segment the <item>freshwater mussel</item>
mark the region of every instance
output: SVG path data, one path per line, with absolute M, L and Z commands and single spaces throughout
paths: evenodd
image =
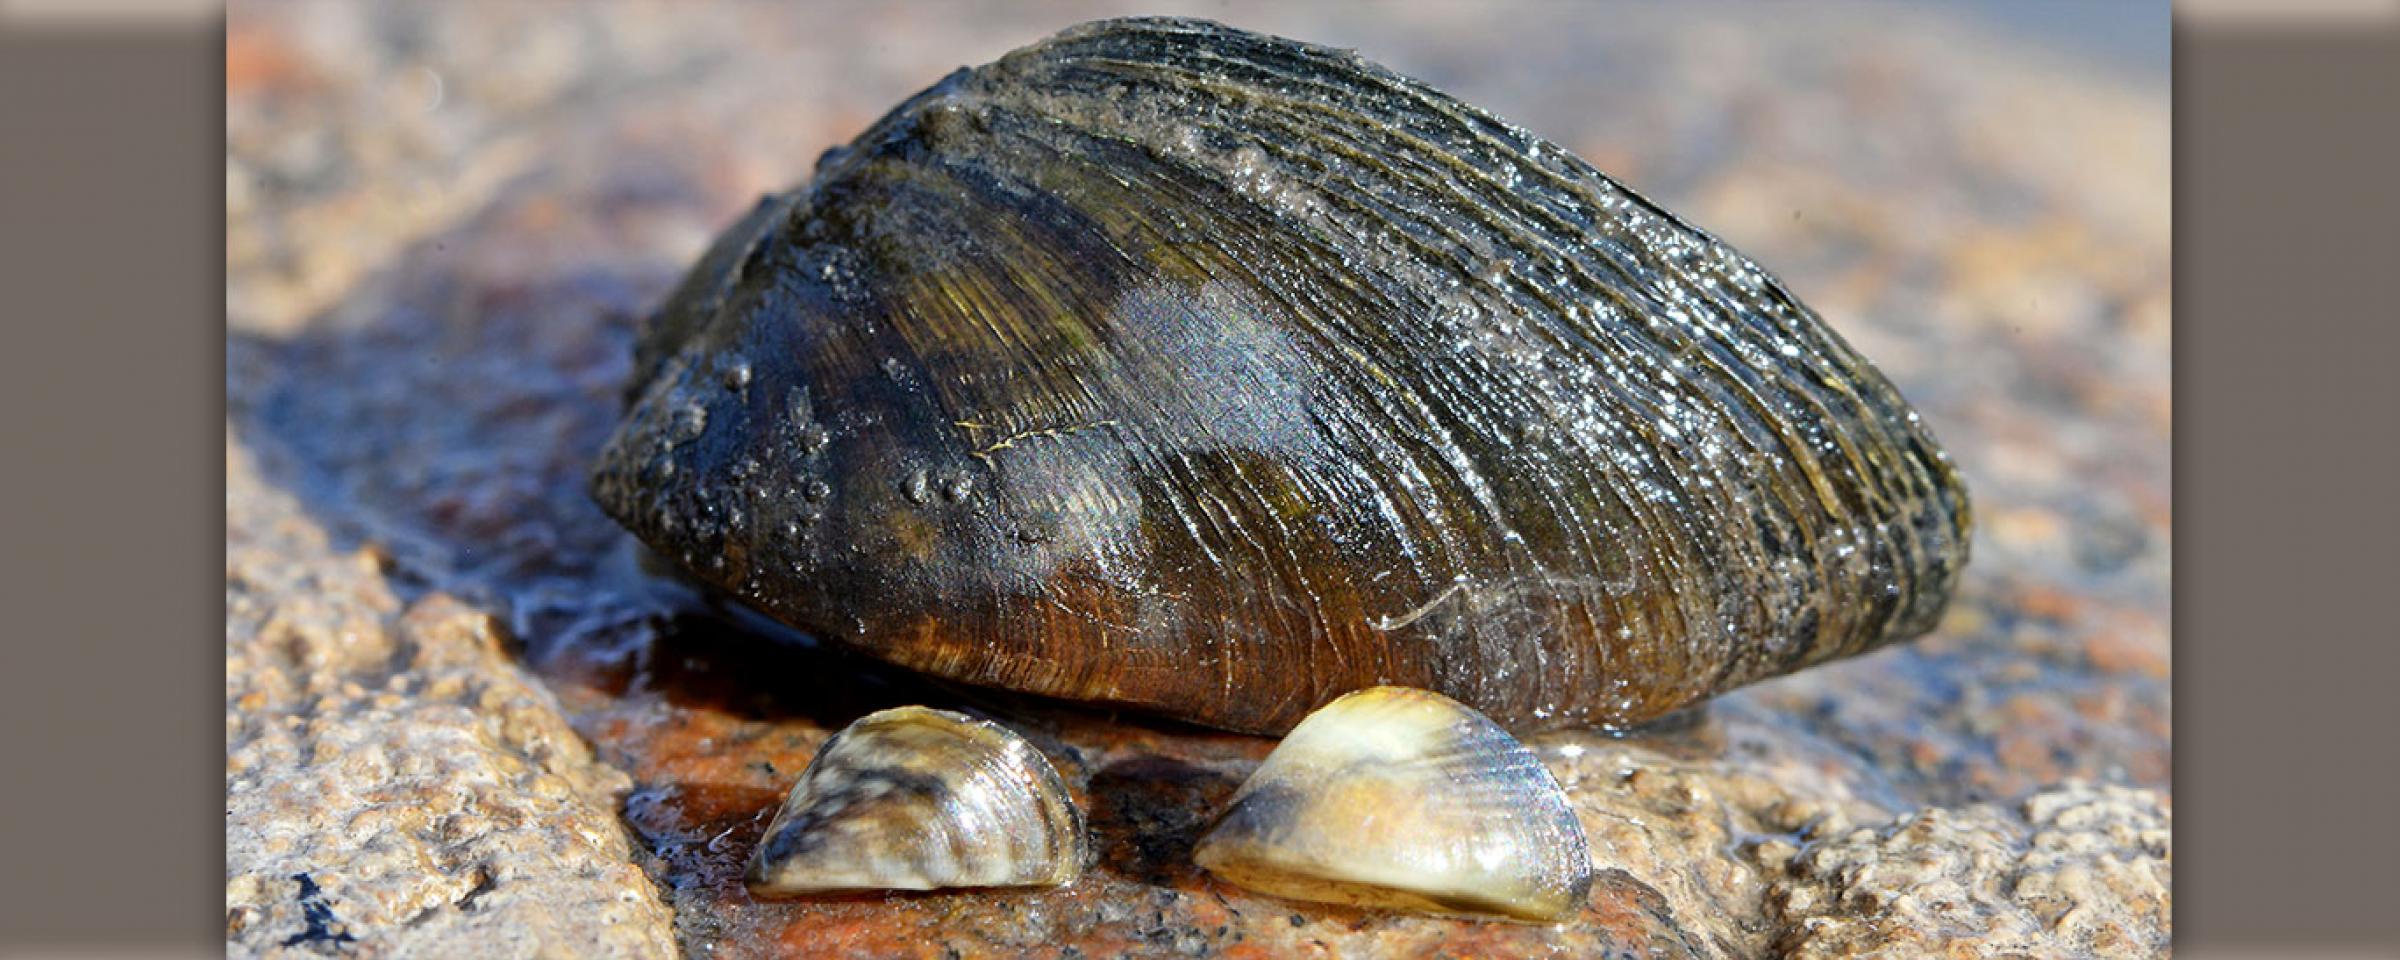
M 1055 885 L 1073 880 L 1090 857 L 1084 818 L 1059 773 L 1038 750 L 1006 726 L 948 711 L 909 706 L 878 711 L 850 724 L 816 752 L 769 824 L 745 872 L 745 885 L 756 896 L 779 897 L 871 891 Z
M 1636 724 L 1727 689 L 1922 633 L 1934 625 L 1968 556 L 1969 502 L 1951 463 L 1891 384 L 1759 266 L 1549 142 L 1353 54 L 1184 19 L 1090 23 L 943 79 L 823 158 L 809 184 L 769 198 L 717 240 L 643 334 L 625 420 L 599 459 L 592 486 L 605 510 L 674 564 L 786 623 L 937 677 L 1127 707 L 1236 730 L 1279 733 L 1346 692 L 1392 683 L 1442 692 L 1513 730 Z
M 1581 907 L 1594 876 L 1588 841 L 1562 787 L 1526 746 L 1471 708 L 1434 692 L 1377 686 L 1342 696 L 1302 720 L 1249 777 L 1193 851 L 1194 863 L 1234 885 L 1293 899 L 1468 916 L 1495 915 L 1535 921 L 1557 920 Z

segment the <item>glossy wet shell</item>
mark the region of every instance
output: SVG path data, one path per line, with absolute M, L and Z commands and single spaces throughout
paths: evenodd
M 874 713 L 850 725 L 819 749 L 766 830 L 744 877 L 753 895 L 775 897 L 864 891 L 1056 885 L 1078 876 L 1089 856 L 1084 822 L 1061 777 L 1036 749 L 1008 728 L 953 712 L 906 706 Z
M 1448 698 L 1426 691 L 1381 686 L 1341 697 L 1299 723 L 1235 794 L 1226 811 L 1194 849 L 1194 862 L 1235 885 L 1290 898 L 1436 913 L 1491 914 L 1537 921 L 1559 920 L 1582 906 L 1593 877 L 1588 842 L 1561 786 L 1524 745 L 1481 715 Z
M 1537 137 L 1350 54 L 1188 20 L 1093 23 L 940 82 L 825 159 L 807 187 L 769 200 L 717 242 L 642 344 L 634 403 L 594 475 L 602 506 L 661 553 L 783 621 L 937 676 L 1144 709 L 1231 729 L 1279 733 L 1341 693 L 1384 683 L 1440 690 L 1512 728 L 1633 724 L 1730 688 L 1924 632 L 1937 620 L 1967 555 L 1968 500 L 1949 462 L 1892 386 L 1779 284 L 1747 259 Z

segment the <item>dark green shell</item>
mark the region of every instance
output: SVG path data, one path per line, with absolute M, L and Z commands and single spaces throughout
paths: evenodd
M 703 259 L 642 344 L 632 407 L 594 473 L 599 503 L 658 551 L 781 620 L 911 667 L 963 681 L 1142 708 L 1235 730 L 1280 731 L 1340 693 L 1383 683 L 1432 688 L 1514 727 L 1634 723 L 1739 685 L 1924 632 L 1936 622 L 1968 553 L 1968 500 L 1953 467 L 1891 384 L 1758 266 L 1548 142 L 1352 54 L 1188 20 L 1091 23 L 941 81 L 826 158 L 806 188 L 766 200 Z

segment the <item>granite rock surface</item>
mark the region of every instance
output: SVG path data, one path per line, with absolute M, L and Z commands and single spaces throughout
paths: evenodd
M 404 603 L 382 576 L 383 559 L 370 548 L 337 551 L 289 497 L 263 489 L 244 450 L 228 449 L 226 893 L 228 953 L 327 952 L 367 956 L 438 953 L 469 943 L 480 956 L 641 957 L 671 954 L 668 907 L 635 863 L 636 842 L 617 812 L 630 783 L 621 771 L 597 761 L 547 688 L 513 659 L 491 615 L 437 592 Z

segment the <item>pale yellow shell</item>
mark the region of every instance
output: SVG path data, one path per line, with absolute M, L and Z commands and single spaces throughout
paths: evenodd
M 1586 838 L 1559 784 L 1524 746 L 1484 716 L 1449 698 L 1424 690 L 1380 686 L 1341 697 L 1302 720 L 1236 793 L 1228 810 L 1196 848 L 1195 861 L 1235 885 L 1289 898 L 1442 913 L 1492 914 L 1539 921 L 1556 920 L 1580 908 L 1593 875 Z

